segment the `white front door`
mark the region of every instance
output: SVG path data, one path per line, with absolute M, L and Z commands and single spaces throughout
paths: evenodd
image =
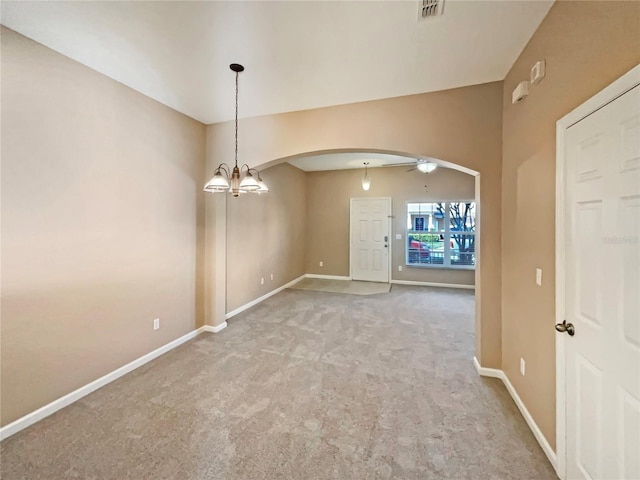
M 566 320 L 575 330 L 575 335 L 565 337 L 566 393 L 566 471 L 568 479 L 640 479 L 640 164 L 640 86 L 636 87 L 567 129 L 565 136 L 565 206 L 566 258 L 557 260 L 565 262 L 566 280 L 565 290 Z
M 351 276 L 353 280 L 384 282 L 389 282 L 389 227 L 391 212 L 391 198 L 364 198 L 360 199 L 351 198 L 351 218 L 350 222 L 351 240 L 350 254 Z

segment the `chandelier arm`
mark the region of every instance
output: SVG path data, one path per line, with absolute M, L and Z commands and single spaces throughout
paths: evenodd
M 227 164 L 226 166 L 226 163 L 221 163 L 216 169 L 216 171 L 222 171 L 227 175 L 225 176 L 230 177 L 231 173 L 229 168 Z

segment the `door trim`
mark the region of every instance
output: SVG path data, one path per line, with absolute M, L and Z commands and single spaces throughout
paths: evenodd
M 556 209 L 555 216 L 556 220 L 555 257 L 555 294 L 556 298 L 554 323 L 561 323 L 565 318 L 565 267 L 564 260 L 557 261 L 565 258 L 565 170 L 566 166 L 565 151 L 565 136 L 567 129 L 613 101 L 640 84 L 640 64 L 628 72 L 556 122 Z M 565 347 L 566 335 L 555 335 L 556 356 L 556 472 L 560 479 L 564 480 L 566 476 L 566 382 Z
M 389 200 L 389 211 L 390 215 L 388 218 L 388 230 L 389 234 L 388 249 L 388 281 L 385 283 L 391 283 L 392 275 L 392 257 L 393 249 L 392 251 L 393 244 L 391 240 L 393 235 L 392 228 L 393 224 L 392 220 L 393 214 L 393 204 L 392 197 L 350 197 L 349 222 L 349 277 L 353 278 L 352 264 L 353 252 L 352 231 L 351 224 L 353 208 L 353 200 Z

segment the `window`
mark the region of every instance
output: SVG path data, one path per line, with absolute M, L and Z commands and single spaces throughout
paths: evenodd
M 475 268 L 475 231 L 476 209 L 475 202 L 457 201 L 453 202 L 415 203 L 407 203 L 407 227 L 406 266 L 437 267 L 471 269 Z

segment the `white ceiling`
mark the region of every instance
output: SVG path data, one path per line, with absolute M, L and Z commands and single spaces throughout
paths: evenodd
M 289 160 L 288 163 L 304 171 L 327 171 L 331 170 L 364 169 L 364 162 L 369 162 L 368 168 L 376 168 L 391 164 L 404 164 L 412 162 L 416 162 L 416 159 L 407 157 L 388 154 L 376 153 L 350 153 L 333 153 L 314 155 L 310 155 Z M 435 163 L 437 160 L 432 159 Z
M 233 119 L 234 75 L 227 67 L 231 62 L 243 63 L 247 70 L 240 75 L 240 117 L 248 117 L 406 95 L 502 80 L 525 45 L 552 5 L 553 0 L 489 1 L 446 0 L 444 16 L 418 21 L 418 0 L 365 2 L 354 1 L 166 2 L 1 1 L 2 24 L 206 124 Z

